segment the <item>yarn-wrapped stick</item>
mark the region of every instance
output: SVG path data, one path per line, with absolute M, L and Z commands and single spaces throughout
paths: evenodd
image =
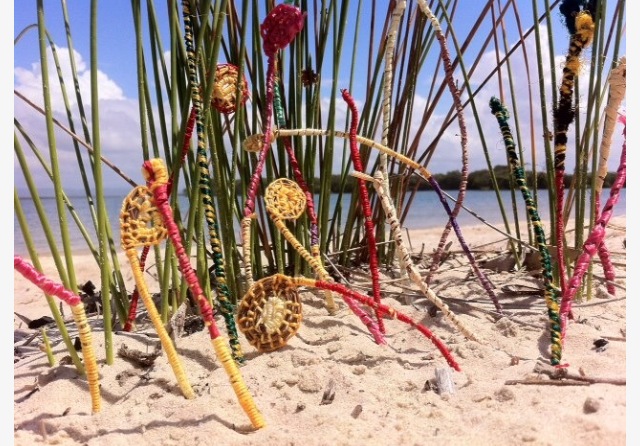
M 241 223 L 242 231 L 242 247 L 246 282 L 250 287 L 253 283 L 253 275 L 250 251 L 251 235 L 251 220 L 254 214 L 256 197 L 259 183 L 272 140 L 272 118 L 274 97 L 276 66 L 276 57 L 277 51 L 282 50 L 292 42 L 304 26 L 305 13 L 295 6 L 287 4 L 281 4 L 273 8 L 260 26 L 260 31 L 263 42 L 263 48 L 268 59 L 266 77 L 266 94 L 263 118 L 263 139 L 257 163 L 255 167 L 247 189 L 247 196 L 243 212 L 244 216 Z
M 607 103 L 605 107 L 604 129 L 600 149 L 600 154 L 595 187 L 595 197 L 596 221 L 600 213 L 602 189 L 608 170 L 608 162 L 614 129 L 618 118 L 618 110 L 624 98 L 626 90 L 626 57 L 622 57 L 617 66 L 612 69 L 609 78 L 609 94 Z M 609 250 L 603 240 L 598 249 L 598 254 L 601 261 L 606 282 L 607 290 L 610 294 L 615 295 L 617 289 L 614 285 L 615 277 L 615 270 L 610 255 Z
M 200 172 L 198 183 L 208 231 L 209 239 L 213 260 L 216 294 L 221 313 L 224 319 L 234 360 L 244 363 L 244 357 L 240 344 L 234 318 L 235 310 L 226 280 L 226 275 L 221 243 L 219 237 L 217 218 L 211 192 L 212 188 L 212 181 L 209 171 L 209 161 L 205 144 L 204 126 L 202 115 L 202 102 L 199 83 L 196 68 L 196 58 L 193 40 L 189 0 L 183 0 L 183 18 L 185 30 L 185 44 L 187 55 L 189 76 L 191 88 L 191 97 L 195 114 L 197 141 L 197 161 Z M 223 113 L 230 113 L 234 111 L 237 103 L 236 93 L 239 88 L 242 96 L 239 102 L 244 103 L 248 95 L 245 81 L 239 87 L 237 83 L 239 74 L 237 67 L 229 64 L 221 64 L 217 66 L 214 82 L 214 91 L 212 101 L 213 106 Z
M 221 336 L 213 317 L 213 310 L 205 296 L 194 270 L 191 265 L 178 228 L 173 219 L 173 214 L 168 201 L 168 193 L 167 188 L 168 176 L 163 160 L 157 158 L 144 162 L 142 171 L 154 196 L 154 202 L 167 229 L 168 237 L 174 247 L 181 273 L 198 305 L 211 339 L 215 351 L 218 358 L 222 363 L 232 384 L 236 396 L 241 406 L 249 418 L 254 428 L 258 429 L 265 426 L 265 421 L 255 404 L 244 382 L 236 362 L 231 360 L 231 349 L 220 340 Z
M 468 259 L 473 270 L 484 289 L 492 301 L 498 313 L 503 314 L 502 306 L 498 300 L 492 284 L 483 272 L 479 267 L 471 251 L 465 241 L 460 228 L 455 219 L 451 215 L 451 209 L 448 204 L 444 193 L 435 179 L 429 171 L 417 162 L 399 153 L 368 138 L 356 134 L 355 140 L 359 143 L 385 153 L 389 156 L 410 167 L 415 171 L 430 184 L 438 196 L 444 208 L 452 222 L 452 226 L 462 249 Z M 348 134 L 340 131 L 333 131 L 322 129 L 279 129 L 273 133 L 276 137 L 293 136 L 312 136 L 335 137 L 346 139 L 352 137 Z
M 395 207 L 383 187 L 382 172 L 378 170 L 373 177 L 357 172 L 352 173 L 353 176 L 372 182 L 375 189 L 379 197 L 386 216 L 386 222 L 390 226 L 392 236 L 395 242 L 401 269 L 407 272 L 409 278 L 419 289 L 425 297 L 439 309 L 442 311 L 444 318 L 467 338 L 474 341 L 478 341 L 478 339 L 462 322 L 453 312 L 446 303 L 439 298 L 429 287 L 427 283 L 422 277 L 411 259 L 411 254 L 404 241 L 400 224 Z
M 450 54 L 447 44 L 446 39 L 439 22 L 427 4 L 425 0 L 418 0 L 418 4 L 422 12 L 431 22 L 435 31 L 436 37 L 440 45 L 440 52 L 443 65 L 446 83 L 451 94 L 455 110 L 460 132 L 460 140 L 462 160 L 462 165 L 458 195 L 453 208 L 451 214 L 454 219 L 458 216 L 466 195 L 468 175 L 469 174 L 468 139 L 468 135 L 464 113 L 464 109 L 461 99 L 461 94 L 454 79 L 453 72 L 454 72 Z M 429 284 L 433 275 L 437 270 L 440 265 L 446 242 L 452 227 L 451 218 L 446 224 L 433 257 L 426 283 Z
M 270 184 L 265 191 L 265 201 L 267 211 L 275 226 L 291 245 L 312 268 L 316 274 L 321 280 L 331 282 L 333 280 L 324 267 L 319 258 L 308 251 L 302 245 L 286 226 L 283 219 L 298 219 L 304 211 L 305 195 L 299 185 L 289 179 L 278 179 Z M 385 344 L 384 336 L 377 325 L 365 311 L 361 309 L 353 299 L 346 297 L 345 302 L 369 330 L 377 344 Z M 328 295 L 332 294 L 327 290 Z
M 157 209 L 152 202 L 153 197 L 147 186 L 137 186 L 124 199 L 120 214 L 120 223 L 121 245 L 125 252 L 129 261 L 136 285 L 136 289 L 146 308 L 147 312 L 157 334 L 182 393 L 186 399 L 194 398 L 195 394 L 188 380 L 179 356 L 148 290 L 143 274 L 143 269 L 138 257 L 136 248 L 141 247 L 147 248 L 158 244 L 167 237 L 167 230 Z
M 367 187 L 364 180 L 358 178 L 358 183 L 363 214 L 365 219 L 364 224 L 369 253 L 369 262 L 372 280 L 372 291 L 375 301 L 380 303 L 381 299 L 380 280 L 379 276 L 377 248 L 371 208 Z M 364 168 L 360 156 L 359 150 L 357 146 L 357 133 L 359 114 L 354 100 L 347 89 L 343 89 L 341 93 L 351 112 L 351 121 L 349 137 L 351 156 L 354 168 L 358 172 L 364 172 Z M 381 312 L 377 311 L 376 316 L 380 332 L 384 334 L 385 330 Z
M 184 162 L 189 150 L 192 135 L 195 124 L 196 112 L 195 108 L 192 107 L 185 129 L 185 134 L 181 153 L 180 164 L 181 166 Z M 139 298 L 139 291 L 136 285 L 133 291 L 129 307 L 127 320 L 123 328 L 124 331 L 129 332 L 133 330 L 134 328 L 137 311 L 137 306 Z M 149 252 L 150 246 L 149 245 L 143 247 L 139 260 L 140 269 L 143 271 L 145 267 L 146 260 Z M 172 172 L 168 186 L 169 193 L 171 193 L 174 176 Z
M 92 335 L 83 304 L 79 296 L 66 288 L 61 284 L 53 281 L 48 278 L 22 257 L 14 255 L 14 269 L 48 295 L 56 296 L 70 306 L 74 321 L 77 327 L 82 349 L 84 360 L 85 371 L 87 378 L 91 400 L 91 408 L 93 414 L 101 411 L 101 400 L 99 378 L 99 374 L 94 347 L 93 346 Z
M 560 309 L 560 315 L 562 323 L 562 338 L 564 339 L 567 329 L 568 319 L 571 309 L 573 300 L 582 282 L 584 276 L 588 269 L 591 259 L 597 252 L 599 247 L 603 242 L 605 234 L 605 230 L 613 213 L 613 209 L 619 200 L 621 190 L 625 184 L 626 178 L 626 117 L 620 118 L 625 125 L 623 133 L 625 137 L 620 158 L 620 161 L 615 181 L 610 189 L 610 195 L 600 215 L 583 246 L 582 252 L 576 261 L 575 268 L 567 289 L 563 290 L 563 294 Z
M 559 94 L 558 104 L 554 108 L 554 158 L 556 201 L 556 219 L 555 223 L 558 264 L 560 280 L 560 286 L 561 290 L 566 290 L 566 273 L 564 233 L 564 184 L 565 162 L 568 139 L 567 135 L 569 127 L 575 116 L 575 111 L 573 105 L 573 98 L 575 79 L 578 75 L 582 64 L 581 52 L 592 43 L 595 26 L 590 11 L 569 10 L 567 6 L 578 2 L 565 0 L 561 6 L 561 11 L 565 15 L 568 28 L 571 33 L 569 48 L 566 57 Z
M 525 201 L 526 208 L 532 223 L 536 242 L 536 246 L 540 253 L 542 266 L 542 272 L 545 289 L 544 295 L 548 313 L 551 343 L 551 365 L 559 365 L 562 354 L 561 325 L 560 316 L 560 296 L 561 292 L 554 283 L 552 261 L 546 242 L 546 238 L 543 226 L 537 210 L 537 206 L 526 184 L 526 178 L 523 170 L 519 162 L 516 147 L 508 120 L 508 111 L 498 98 L 493 97 L 490 101 L 490 107 L 500 127 L 512 173 Z

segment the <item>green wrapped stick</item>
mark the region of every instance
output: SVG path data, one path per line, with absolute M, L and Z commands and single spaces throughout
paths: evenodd
M 560 290 L 553 282 L 553 270 L 550 253 L 547 246 L 545 233 L 538 213 L 536 204 L 526 184 L 525 175 L 523 170 L 519 163 L 514 140 L 508 121 L 509 116 L 508 111 L 498 98 L 494 97 L 490 100 L 491 112 L 496 118 L 500 127 L 512 172 L 516 182 L 523 195 L 527 210 L 532 222 L 537 246 L 541 256 L 543 277 L 545 288 L 544 294 L 550 322 L 551 348 L 551 365 L 559 365 L 562 353 L 561 325 L 559 307 Z

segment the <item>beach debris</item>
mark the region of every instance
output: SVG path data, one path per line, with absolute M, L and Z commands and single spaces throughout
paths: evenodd
M 298 402 L 296 406 L 295 412 L 293 413 L 298 413 L 302 411 L 306 408 L 306 405 L 304 403 L 300 402 Z
M 596 399 L 591 397 L 587 397 L 583 405 L 583 412 L 586 414 L 590 414 L 595 413 L 599 411 L 601 407 L 601 405 L 600 401 Z
M 320 405 L 326 405 L 330 404 L 334 401 L 335 395 L 335 381 L 332 379 L 330 379 L 325 387 L 325 389 L 321 400 Z
M 160 343 L 156 343 L 153 352 L 144 352 L 138 349 L 130 348 L 124 343 L 122 343 L 118 351 L 118 355 L 135 365 L 143 368 L 147 368 L 152 366 L 157 358 L 162 355 L 162 347 Z
M 450 367 L 437 367 L 435 370 L 435 377 L 437 389 L 436 391 L 440 396 L 451 395 L 456 394 L 456 387 Z
M 37 329 L 45 326 L 55 322 L 54 319 L 48 316 L 43 316 L 39 318 L 33 320 L 27 317 L 16 312 L 14 313 L 17 317 L 26 324 L 29 329 Z
M 362 412 L 363 411 L 363 407 L 362 404 L 359 404 L 355 406 L 351 413 L 351 417 L 355 419 L 357 419 Z
M 494 395 L 495 399 L 500 402 L 504 402 L 508 401 L 515 400 L 515 393 L 510 389 L 506 387 L 502 387 L 502 388 L 495 392 Z
M 534 368 L 535 376 L 522 380 L 507 380 L 504 385 L 529 384 L 537 385 L 572 386 L 584 386 L 594 384 L 602 384 L 621 385 L 626 386 L 626 378 L 610 378 L 588 377 L 583 369 L 579 369 L 579 374 L 569 372 L 568 368 L 564 367 L 557 367 L 551 366 L 538 362 Z
M 596 352 L 604 352 L 607 348 L 609 342 L 607 339 L 601 338 L 596 340 L 593 343 Z

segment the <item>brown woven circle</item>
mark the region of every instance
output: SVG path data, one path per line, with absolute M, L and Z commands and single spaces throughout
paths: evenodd
M 235 65 L 229 64 L 219 64 L 216 69 L 212 98 L 212 106 L 222 113 L 228 114 L 236 111 L 236 96 L 238 76 L 238 69 Z M 242 97 L 239 104 L 244 104 L 249 96 L 247 83 L 243 75 L 241 91 Z
M 255 134 L 247 137 L 243 142 L 243 148 L 248 152 L 258 153 L 261 151 L 264 144 L 264 134 Z M 270 141 L 273 142 L 275 138 L 272 131 Z
M 252 345 L 260 352 L 268 352 L 276 350 L 285 345 L 297 332 L 302 322 L 302 307 L 298 291 L 291 278 L 280 274 L 276 274 L 262 279 L 254 283 L 242 299 L 239 305 L 237 318 L 238 322 L 238 327 Z
M 300 217 L 306 208 L 306 198 L 304 192 L 296 182 L 285 178 L 281 178 L 272 182 L 267 188 L 265 192 L 265 202 L 267 206 L 271 211 L 276 212 L 278 217 L 282 219 L 296 219 Z

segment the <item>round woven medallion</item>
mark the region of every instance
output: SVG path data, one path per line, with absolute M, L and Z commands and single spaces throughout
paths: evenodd
M 300 186 L 294 181 L 285 178 L 281 178 L 270 183 L 265 192 L 265 202 L 268 208 L 276 213 L 279 218 L 287 220 L 294 220 L 300 217 L 306 208 L 306 198 L 304 193 Z
M 285 345 L 291 337 L 295 335 L 302 322 L 302 307 L 298 291 L 291 278 L 280 274 L 276 274 L 262 279 L 254 283 L 239 304 L 237 325 L 252 346 L 261 352 L 268 352 L 276 350 Z

